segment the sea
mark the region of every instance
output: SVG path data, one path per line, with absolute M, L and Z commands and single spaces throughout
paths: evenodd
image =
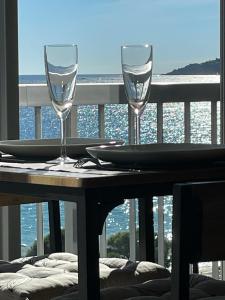
M 184 108 L 183 103 L 165 103 L 164 108 L 163 140 L 166 142 L 184 142 L 184 137 L 183 116 Z M 210 120 L 210 103 L 202 102 L 198 102 L 191 105 L 191 112 L 192 116 L 191 123 L 191 141 L 201 143 L 210 143 L 210 135 L 211 131 Z M 106 105 L 105 110 L 105 129 L 107 138 L 113 138 L 122 139 L 127 142 L 128 138 L 127 105 Z M 35 242 L 37 230 L 36 225 L 36 204 L 27 204 L 21 206 L 21 213 L 22 245 L 26 250 Z M 97 107 L 88 105 L 78 107 L 78 135 L 81 137 L 98 137 L 98 122 Z M 108 237 L 117 232 L 129 230 L 129 201 L 125 201 L 124 204 L 114 209 L 109 215 L 107 221 L 107 235 Z M 156 120 L 156 105 L 152 103 L 147 105 L 141 121 L 141 143 L 148 143 L 156 142 L 157 137 Z M 153 81 L 162 84 L 166 82 L 182 83 L 195 82 L 205 82 L 210 83 L 215 82 L 219 82 L 219 75 L 153 75 Z M 42 107 L 42 138 L 54 138 L 59 137 L 60 131 L 59 121 L 51 107 Z M 34 119 L 34 109 L 29 107 L 22 107 L 20 110 L 20 139 L 34 139 L 35 130 Z M 122 83 L 122 74 L 89 74 L 87 75 L 78 75 L 77 80 L 78 84 L 98 83 Z M 165 234 L 167 238 L 171 239 L 172 200 L 169 196 L 164 198 L 164 216 Z M 19 84 L 39 84 L 46 83 L 46 79 L 44 75 L 19 75 Z M 49 233 L 48 220 L 48 211 L 47 204 L 43 203 L 44 219 L 44 234 Z M 157 213 L 158 209 L 157 202 L 157 198 L 154 198 L 155 230 L 157 233 Z M 60 203 L 62 226 L 64 226 L 64 210 L 63 201 Z

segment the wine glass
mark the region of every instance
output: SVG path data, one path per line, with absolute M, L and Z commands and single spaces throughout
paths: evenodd
M 129 104 L 133 110 L 135 117 L 135 144 L 140 144 L 140 117 L 143 112 L 148 101 L 149 100 L 151 83 L 152 73 L 152 65 L 153 49 L 152 45 L 147 44 L 145 45 L 125 45 L 121 47 L 121 60 L 123 77 L 126 94 Z
M 75 162 L 67 156 L 66 149 L 66 126 L 65 122 L 71 110 L 73 104 L 76 84 L 76 80 L 78 67 L 78 50 L 77 45 L 71 44 L 66 45 L 62 44 L 53 45 L 44 45 L 44 54 L 45 68 L 49 92 L 53 108 L 55 109 L 57 115 L 60 119 L 61 131 L 61 146 L 60 157 L 50 162 L 60 164 L 70 163 Z

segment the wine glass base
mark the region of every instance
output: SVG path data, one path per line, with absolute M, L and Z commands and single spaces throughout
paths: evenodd
M 48 161 L 47 162 L 47 163 L 52 164 L 60 165 L 69 164 L 73 164 L 78 161 L 75 159 L 73 159 L 67 156 L 63 157 L 59 157 L 55 159 Z

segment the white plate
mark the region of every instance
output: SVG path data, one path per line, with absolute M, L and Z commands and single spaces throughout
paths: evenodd
M 128 145 L 104 146 L 93 147 L 87 148 L 87 152 L 94 157 L 101 160 L 119 165 L 124 165 L 144 167 L 151 166 L 176 165 L 177 166 L 181 163 L 185 164 L 196 163 L 212 162 L 219 161 L 225 161 L 225 145 L 197 144 L 190 144 L 184 143 L 180 144 L 158 143 L 156 144 Z
M 40 140 L 12 140 L 0 141 L 0 150 L 4 153 L 13 155 L 17 157 L 32 158 L 32 159 L 37 158 L 55 158 L 60 156 L 60 139 L 42 139 Z M 78 157 L 88 155 L 85 149 L 89 146 L 110 145 L 123 144 L 123 141 L 113 140 L 108 139 L 74 138 L 67 138 L 67 148 L 66 146 L 68 156 L 75 158 Z

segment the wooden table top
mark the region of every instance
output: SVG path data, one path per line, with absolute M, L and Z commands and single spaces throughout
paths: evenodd
M 40 170 L 22 169 L 16 168 L 0 167 L 0 181 L 4 182 L 23 183 L 35 184 L 53 186 L 58 186 L 78 188 L 91 188 L 109 186 L 116 186 L 153 183 L 174 183 L 192 181 L 225 180 L 225 164 L 220 165 L 213 165 L 192 167 L 188 166 L 180 166 L 176 169 L 171 167 L 166 169 L 151 170 L 145 171 L 116 172 L 100 171 L 97 170 L 93 172 L 89 173 L 88 169 L 81 173 L 73 173 L 65 172 Z

